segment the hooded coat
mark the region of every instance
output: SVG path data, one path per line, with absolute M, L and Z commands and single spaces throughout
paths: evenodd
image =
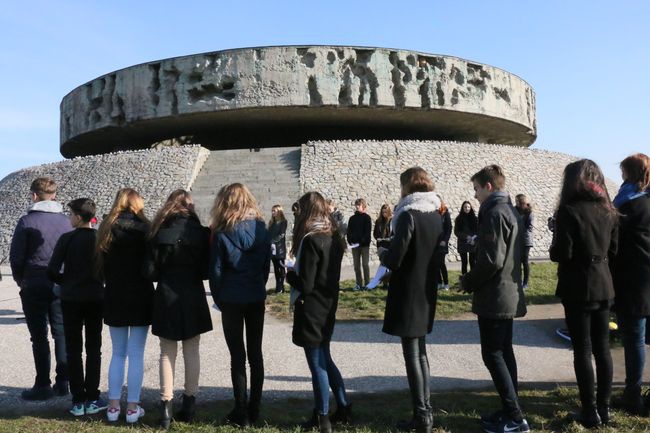
M 269 233 L 263 221 L 252 219 L 246 219 L 235 224 L 233 229 L 229 231 L 218 231 L 213 234 L 210 259 L 210 290 L 215 303 L 219 305 L 223 303 L 233 303 L 238 304 L 264 302 L 266 295 L 266 283 L 270 270 L 271 248 L 271 241 Z
M 150 280 L 158 282 L 155 293 L 152 320 L 152 334 L 170 340 L 180 341 L 188 339 L 212 329 L 212 323 L 209 308 L 207 303 L 203 281 L 207 276 L 209 253 L 209 229 L 201 225 L 196 217 L 177 215 L 168 219 L 149 242 L 147 256 L 144 265 L 144 273 Z

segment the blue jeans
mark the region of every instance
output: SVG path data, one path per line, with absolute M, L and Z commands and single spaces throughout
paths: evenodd
M 108 398 L 111 400 L 119 400 L 121 396 L 122 388 L 124 382 L 125 362 L 128 356 L 127 398 L 127 402 L 132 403 L 136 403 L 140 402 L 140 397 L 143 380 L 144 368 L 144 352 L 149 326 L 136 326 L 114 327 L 109 327 L 112 343 L 112 355 L 108 375 Z
M 646 321 L 646 317 L 642 316 L 635 316 L 618 313 L 617 318 L 622 331 L 625 357 L 626 384 L 625 393 L 629 395 L 640 395 L 645 361 Z
M 336 402 L 338 407 L 343 407 L 348 405 L 345 387 L 341 374 L 331 357 L 329 345 L 329 341 L 318 347 L 305 347 L 304 349 L 311 375 L 315 401 L 315 409 L 322 415 L 328 414 L 329 410 L 329 389 L 332 389 Z

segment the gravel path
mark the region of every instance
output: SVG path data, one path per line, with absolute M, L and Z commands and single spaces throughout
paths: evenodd
M 399 339 L 382 333 L 380 321 L 337 322 L 331 348 L 333 356 L 342 373 L 349 392 L 376 392 L 408 388 Z M 0 285 L 0 406 L 6 410 L 38 411 L 42 407 L 68 407 L 69 398 L 58 398 L 42 403 L 30 403 L 26 405 L 20 400 L 20 391 L 33 385 L 34 371 L 29 336 L 23 315 L 17 287 L 8 273 L 8 268 L 3 267 L 3 280 Z M 558 305 L 531 307 L 527 319 L 515 321 L 514 341 L 521 383 L 550 384 L 575 382 L 569 345 L 554 335 L 554 329 L 563 325 L 562 310 Z M 481 360 L 478 329 L 474 315 L 467 315 L 456 319 L 437 321 L 427 340 L 431 372 L 432 391 L 491 387 L 490 377 Z M 263 398 L 311 397 L 311 385 L 309 373 L 302 349 L 291 344 L 291 324 L 266 315 L 264 349 L 266 376 Z M 232 400 L 229 369 L 229 357 L 220 322 L 220 313 L 212 308 L 214 331 L 203 335 L 201 343 L 201 387 L 198 400 Z M 150 335 L 146 344 L 143 400 L 153 403 L 158 397 L 158 362 L 159 350 L 157 337 Z M 103 352 L 101 390 L 105 392 L 107 388 L 107 371 L 110 359 L 110 338 L 106 326 L 103 335 L 104 348 Z M 183 382 L 183 362 L 179 355 L 176 376 L 176 389 L 179 396 Z M 622 373 L 622 354 L 615 353 L 616 380 L 620 382 Z

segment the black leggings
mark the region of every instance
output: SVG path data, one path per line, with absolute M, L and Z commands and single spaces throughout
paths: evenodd
M 518 400 L 517 366 L 512 345 L 513 319 L 491 319 L 479 317 L 478 322 L 480 334 L 481 348 L 483 361 L 489 371 L 496 389 L 501 399 L 503 410 L 514 419 L 519 420 L 522 416 Z
M 613 369 L 609 343 L 609 306 L 605 303 L 597 309 L 592 310 L 579 307 L 565 307 L 566 324 L 569 330 L 574 351 L 574 367 L 583 409 L 594 408 L 596 404 L 600 406 L 608 406 L 610 402 L 613 373 Z M 597 398 L 594 389 L 594 374 L 591 357 L 592 353 L 595 359 L 597 383 Z
M 431 409 L 430 401 L 429 372 L 429 366 L 426 349 L 425 336 L 412 338 L 408 337 L 402 337 L 402 347 L 404 356 L 407 375 L 415 415 L 425 416 Z
M 275 278 L 276 282 L 276 292 L 282 292 L 284 289 L 284 284 L 286 271 L 285 266 L 285 259 L 277 258 L 271 258 L 273 265 Z
M 522 262 L 523 272 L 523 285 L 526 286 L 528 285 L 530 272 L 529 255 L 529 254 L 531 247 L 527 246 L 523 248 L 521 262 Z
M 445 261 L 444 256 L 440 264 L 440 279 L 439 281 L 444 284 L 447 285 L 449 284 L 448 272 Z
M 264 302 L 240 304 L 226 303 L 221 304 L 222 324 L 226 341 L 231 357 L 231 376 L 236 409 L 243 410 L 247 409 L 247 390 L 246 359 L 247 355 L 251 371 L 250 390 L 250 406 L 258 408 L 260 404 L 264 379 L 264 369 L 262 351 L 262 341 L 265 307 Z M 244 325 L 246 329 L 246 348 L 244 344 L 244 337 L 243 333 Z
M 475 262 L 475 253 L 460 253 L 461 259 L 461 271 L 462 275 L 466 274 L 468 271 L 468 262 L 470 271 Z M 469 260 L 468 258 L 469 255 Z

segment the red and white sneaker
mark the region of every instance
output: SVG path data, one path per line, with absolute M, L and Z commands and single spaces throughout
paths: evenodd
M 107 416 L 107 420 L 110 422 L 116 422 L 120 416 L 121 410 L 119 406 L 117 407 L 109 407 L 106 412 Z
M 138 405 L 135 409 L 128 409 L 127 411 L 126 418 L 126 422 L 129 423 L 133 423 L 137 422 L 140 418 L 144 416 L 145 412 L 143 408 Z

